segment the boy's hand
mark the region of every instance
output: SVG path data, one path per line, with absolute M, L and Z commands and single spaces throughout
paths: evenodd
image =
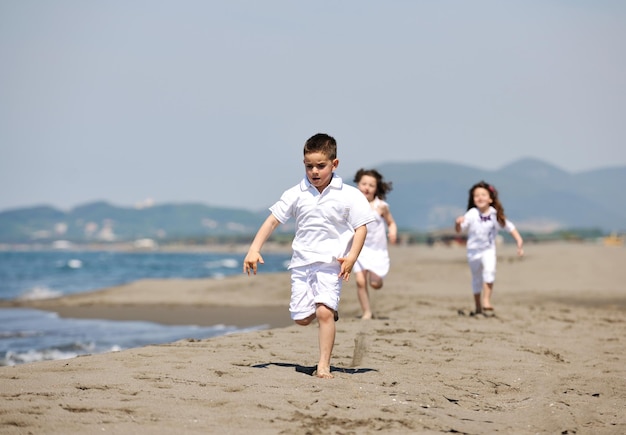
M 340 264 L 341 265 L 341 269 L 339 275 L 339 277 L 344 279 L 345 281 L 349 281 L 350 274 L 354 265 L 355 261 L 347 258 L 338 258 L 337 260 Z
M 247 273 L 249 277 L 251 270 L 255 276 L 257 272 L 257 263 L 265 264 L 262 257 L 259 252 L 248 252 L 244 260 L 243 265 L 243 273 Z

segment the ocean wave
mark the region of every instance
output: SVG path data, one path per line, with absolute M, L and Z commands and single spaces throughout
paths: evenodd
M 83 264 L 81 260 L 77 259 L 70 259 L 67 263 L 67 267 L 72 269 L 76 269 L 81 268 Z
M 62 292 L 50 289 L 46 287 L 41 287 L 37 286 L 25 292 L 16 299 L 21 300 L 34 300 L 49 299 L 58 297 L 62 296 Z
M 10 366 L 41 361 L 69 359 L 79 356 L 77 352 L 64 352 L 57 349 L 51 349 L 49 350 L 40 351 L 34 350 L 29 350 L 25 352 L 15 352 L 11 351 L 7 352 L 4 358 L 0 359 L 0 366 Z
M 240 263 L 237 259 L 231 258 L 225 258 L 220 260 L 210 261 L 205 263 L 205 267 L 211 269 L 223 268 L 232 269 L 239 267 Z
M 23 338 L 29 338 L 33 337 L 42 336 L 43 334 L 42 332 L 36 331 L 0 331 L 0 339 Z
M 41 350 L 33 349 L 21 352 L 15 351 L 9 351 L 2 357 L 0 357 L 0 366 L 12 366 L 34 362 L 71 359 L 81 355 L 96 353 L 117 352 L 122 350 L 121 346 L 115 345 L 103 350 L 97 350 L 93 343 L 87 344 L 76 343 L 72 345 L 62 346 L 58 348 L 45 349 Z
M 62 269 L 79 269 L 83 267 L 83 263 L 81 259 L 73 258 L 66 261 L 65 260 L 61 261 L 57 261 L 56 266 L 57 268 Z

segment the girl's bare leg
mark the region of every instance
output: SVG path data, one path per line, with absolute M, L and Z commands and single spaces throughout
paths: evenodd
M 483 286 L 483 303 L 482 305 L 484 310 L 493 310 L 493 307 L 491 303 L 491 298 L 493 290 L 493 283 L 484 283 Z
M 376 290 L 382 289 L 383 285 L 383 279 L 379 276 L 373 272 L 369 272 L 369 278 L 370 286 Z
M 317 368 L 317 372 L 316 376 L 320 378 L 333 378 L 330 369 L 330 364 L 331 356 L 334 345 L 336 331 L 334 317 L 334 311 L 323 304 L 318 304 L 316 310 L 316 315 L 319 325 L 319 344 L 320 356 Z
M 475 308 L 475 313 L 478 314 L 482 313 L 481 295 L 479 292 L 478 294 L 474 294 Z
M 356 273 L 357 295 L 361 306 L 362 312 L 362 319 L 372 319 L 372 314 L 369 297 L 369 293 L 367 285 L 367 277 L 365 271 L 361 271 Z

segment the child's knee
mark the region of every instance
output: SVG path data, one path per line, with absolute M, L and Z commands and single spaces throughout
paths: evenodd
M 381 279 L 377 280 L 372 280 L 370 283 L 370 285 L 373 289 L 378 290 L 382 288 L 383 286 L 383 280 Z
M 316 317 L 320 323 L 333 322 L 335 321 L 335 312 L 336 311 L 324 304 L 318 304 L 316 310 Z
M 370 271 L 369 276 L 369 282 L 371 287 L 375 289 L 379 289 L 382 288 L 383 284 L 383 278 L 375 273 Z
M 316 316 L 317 315 L 313 314 L 303 319 L 298 319 L 294 320 L 295 323 L 302 326 L 306 326 L 310 324 Z

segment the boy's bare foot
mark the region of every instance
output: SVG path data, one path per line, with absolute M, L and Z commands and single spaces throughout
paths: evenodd
M 373 317 L 373 316 L 372 312 L 366 312 L 362 315 L 361 319 L 372 319 Z
M 329 370 L 317 370 L 314 372 L 314 376 L 325 379 L 331 379 L 335 377 L 330 373 L 330 371 Z

